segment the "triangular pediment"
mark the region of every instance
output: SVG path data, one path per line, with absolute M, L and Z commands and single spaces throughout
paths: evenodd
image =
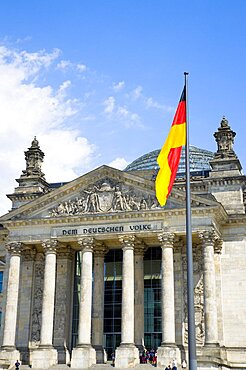
M 19 208 L 8 213 L 0 218 L 0 221 L 14 220 L 37 219 L 43 218 L 58 219 L 65 217 L 72 217 L 98 214 L 99 215 L 112 214 L 126 212 L 135 212 L 172 209 L 185 208 L 185 193 L 174 188 L 164 208 L 160 207 L 156 199 L 155 194 L 154 182 L 141 177 L 106 166 L 102 166 L 62 186 Z M 192 195 L 192 207 L 206 207 L 218 205 L 216 201 Z

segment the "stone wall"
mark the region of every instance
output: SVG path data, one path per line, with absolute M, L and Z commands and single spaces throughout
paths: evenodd
M 222 290 L 223 298 L 222 306 L 223 306 L 224 345 L 230 347 L 244 347 L 246 343 L 246 244 L 244 238 L 240 241 L 228 241 L 224 243 L 221 259 Z

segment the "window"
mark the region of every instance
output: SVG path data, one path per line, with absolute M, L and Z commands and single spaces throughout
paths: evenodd
M 2 293 L 3 287 L 3 271 L 0 271 L 0 293 Z

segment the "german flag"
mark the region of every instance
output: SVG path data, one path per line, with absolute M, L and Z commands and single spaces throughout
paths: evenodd
M 184 87 L 174 118 L 169 134 L 161 150 L 157 159 L 160 168 L 157 175 L 155 184 L 156 186 L 156 197 L 158 200 L 160 205 L 164 206 L 169 195 L 171 191 L 176 175 L 180 159 L 181 154 L 182 146 L 186 144 L 186 92 Z

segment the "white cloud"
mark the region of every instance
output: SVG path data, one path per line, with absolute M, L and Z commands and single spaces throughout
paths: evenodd
M 5 47 L 0 47 L 0 137 L 0 171 L 1 175 L 0 190 L 0 215 L 10 208 L 10 202 L 5 197 L 5 193 L 12 193 L 17 185 L 14 179 L 19 177 L 25 168 L 24 151 L 30 146 L 35 134 L 45 155 L 43 168 L 48 182 L 57 181 L 66 181 L 71 180 L 88 169 L 95 147 L 75 129 L 70 122 L 70 118 L 74 117 L 79 108 L 79 101 L 67 97 L 67 90 L 72 82 L 65 81 L 56 89 L 49 85 L 43 86 L 39 85 L 38 80 L 41 72 L 52 64 L 58 57 L 60 52 L 56 49 L 51 53 L 41 52 L 31 53 L 9 49 Z
M 70 61 L 66 60 L 62 60 L 57 64 L 57 68 L 63 70 L 64 70 L 71 66 L 72 64 Z
M 13 70 L 15 70 L 15 76 L 20 80 L 26 80 L 29 78 L 34 76 L 41 68 L 45 68 L 49 67 L 54 60 L 60 55 L 60 51 L 58 49 L 54 49 L 52 53 L 47 53 L 43 51 L 33 53 L 29 53 L 25 51 L 21 51 L 19 52 L 13 49 L 9 49 L 4 46 L 0 46 L 0 65 L 2 70 L 10 69 L 12 67 Z
M 132 98 L 134 101 L 139 99 L 141 97 L 143 89 L 142 86 L 137 86 L 131 93 Z
M 129 117 L 130 113 L 129 115 L 129 112 L 126 107 L 120 106 L 117 111 L 119 116 L 125 117 Z
M 121 122 L 123 122 L 125 128 L 127 128 L 131 127 L 135 124 L 136 124 L 140 127 L 144 127 L 140 124 L 141 121 L 140 116 L 136 113 L 130 111 L 125 105 L 123 106 L 116 104 L 116 99 L 112 96 L 111 96 L 104 100 L 103 105 L 105 106 L 104 111 L 104 112 L 110 119 L 111 120 L 121 120 Z
M 117 83 L 113 83 L 113 87 L 114 91 L 118 91 L 122 90 L 125 86 L 125 82 L 123 81 L 121 81 Z
M 166 112 L 173 112 L 174 110 L 174 108 L 170 106 L 163 105 L 154 100 L 152 97 L 148 97 L 150 98 L 146 98 L 146 107 L 149 108 L 154 108 L 159 109 Z
M 114 110 L 115 106 L 115 98 L 112 96 L 109 97 L 105 100 L 103 104 L 105 107 L 104 112 L 107 114 L 112 114 Z
M 85 72 L 87 68 L 85 64 L 77 64 L 77 68 L 79 72 Z
M 111 167 L 122 170 L 126 168 L 126 166 L 130 163 L 126 161 L 125 158 L 122 158 L 120 157 L 113 160 L 113 161 L 108 164 Z
M 71 131 L 67 130 L 59 130 L 55 130 L 40 136 L 40 145 L 42 145 L 42 149 L 46 154 L 43 169 L 50 182 L 65 181 L 70 181 L 78 176 L 78 172 L 76 169 L 86 168 L 90 165 L 91 157 L 95 149 L 94 145 L 90 144 L 87 139 L 79 136 L 79 133 L 74 130 Z
M 132 127 L 133 124 L 139 124 L 141 120 L 139 115 L 130 111 L 124 106 L 120 106 L 119 108 L 118 106 L 117 115 L 121 118 L 127 119 L 126 120 L 126 122 L 125 127 L 130 128 L 128 127 Z M 140 126 L 142 125 L 137 125 Z

